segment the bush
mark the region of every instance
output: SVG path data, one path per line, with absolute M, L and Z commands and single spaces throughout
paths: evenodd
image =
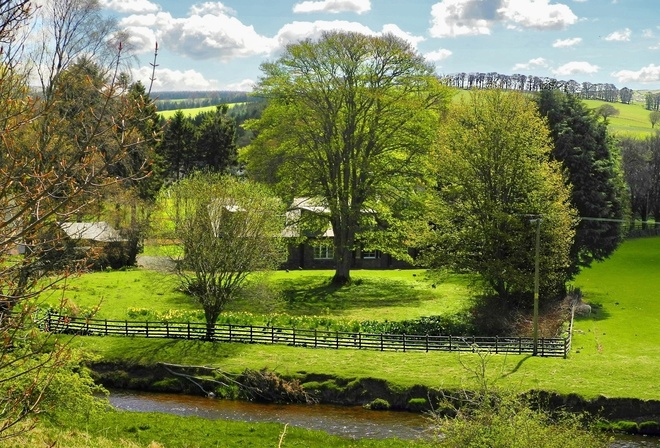
M 391 406 L 389 402 L 387 400 L 379 398 L 377 398 L 363 407 L 372 410 L 389 410 Z
M 483 447 L 498 448 L 604 448 L 608 446 L 606 439 L 603 435 L 587 429 L 589 422 L 585 421 L 584 416 L 566 413 L 553 413 L 532 409 L 525 399 L 509 394 L 497 395 L 489 393 L 471 397 L 471 403 L 464 403 L 455 411 L 456 417 L 435 414 L 432 419 L 436 433 L 434 440 L 434 446 L 445 448 L 479 448 Z M 453 407 L 451 402 L 447 407 Z

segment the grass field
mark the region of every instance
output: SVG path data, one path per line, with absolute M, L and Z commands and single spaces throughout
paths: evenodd
M 323 316 L 346 320 L 400 320 L 455 312 L 464 308 L 468 297 L 468 277 L 459 275 L 445 276 L 442 282 L 428 276 L 427 270 L 411 270 L 353 271 L 354 285 L 339 289 L 329 286 L 328 282 L 333 273 L 329 271 L 277 271 L 265 277 L 254 276 L 245 296 L 229 305 L 227 312 L 266 313 L 284 313 L 295 315 Z M 135 270 L 92 273 L 69 279 L 65 290 L 58 290 L 47 299 L 48 303 L 55 307 L 64 296 L 74 309 L 83 311 L 98 308 L 97 318 L 115 320 L 133 319 L 129 316 L 129 310 L 139 308 L 149 309 L 162 313 L 174 310 L 190 311 L 201 309 L 191 298 L 178 290 L 178 284 L 175 276 L 148 270 Z
M 202 113 L 215 111 L 218 106 L 214 105 L 210 106 L 196 108 L 180 109 L 184 114 L 186 116 L 190 117 L 194 117 Z M 166 120 L 171 118 L 179 110 L 167 110 L 158 112 L 159 115 Z M 231 103 L 225 104 L 230 108 L 234 107 L 238 105 L 247 104 L 243 102 L 244 103 Z
M 595 109 L 604 104 L 610 104 L 619 110 L 619 115 L 613 116 L 608 119 L 609 123 L 608 127 L 611 134 L 615 136 L 627 136 L 641 138 L 655 133 L 657 129 L 653 129 L 649 120 L 650 111 L 645 109 L 644 104 L 640 103 L 625 104 L 619 103 L 607 103 L 603 101 L 591 100 L 584 100 L 584 102 L 590 109 Z
M 585 396 L 634 397 L 646 399 L 660 399 L 660 390 L 657 386 L 657 373 L 660 368 L 660 237 L 626 241 L 610 259 L 582 272 L 575 281 L 575 285 L 582 288 L 586 301 L 595 305 L 591 316 L 576 321 L 572 352 L 568 359 L 495 355 L 489 358 L 488 374 L 496 384 L 516 390 L 540 389 L 562 393 L 575 393 Z M 384 379 L 397 386 L 408 387 L 418 384 L 441 387 L 470 387 L 475 375 L 465 366 L 479 363 L 478 356 L 447 353 L 390 353 L 350 350 L 318 350 L 289 347 L 209 343 L 198 341 L 179 341 L 109 338 L 78 338 L 75 343 L 107 359 L 149 364 L 161 361 L 191 364 L 209 364 L 220 366 L 225 370 L 239 372 L 246 368 L 259 369 L 266 367 L 291 376 L 312 372 L 346 378 L 372 377 Z M 367 308 L 373 317 L 379 316 L 379 308 Z M 421 299 L 412 304 L 419 307 Z

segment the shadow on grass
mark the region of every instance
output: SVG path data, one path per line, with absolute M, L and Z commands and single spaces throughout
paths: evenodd
M 501 375 L 502 378 L 505 378 L 517 372 L 523 364 L 526 361 L 532 357 L 532 355 L 528 355 L 526 356 L 520 360 L 518 362 L 511 370 Z
M 278 282 L 281 297 L 286 304 L 287 311 L 306 314 L 318 314 L 328 310 L 334 312 L 355 309 L 393 307 L 406 307 L 418 305 L 429 296 L 423 290 L 415 288 L 414 284 L 396 280 L 382 279 L 355 279 L 352 284 L 344 286 L 333 285 L 328 276 L 310 276 L 293 280 L 282 280 Z
M 165 362 L 181 364 L 208 364 L 212 359 L 213 363 L 220 360 L 239 356 L 248 348 L 242 344 L 231 344 L 198 340 L 172 339 L 148 339 L 117 338 L 117 342 L 113 344 L 112 353 L 108 353 L 111 358 L 117 358 L 137 364 L 150 365 L 159 362 Z

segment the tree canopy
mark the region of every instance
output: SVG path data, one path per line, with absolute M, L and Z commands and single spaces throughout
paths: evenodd
M 608 135 L 606 123 L 599 121 L 597 117 L 579 98 L 553 90 L 547 90 L 539 93 L 536 99 L 541 115 L 547 118 L 554 144 L 551 157 L 561 163 L 572 186 L 571 202 L 578 212 L 580 220 L 571 252 L 572 273 L 576 274 L 581 267 L 589 266 L 593 260 L 602 260 L 610 255 L 618 246 L 622 239 L 622 226 L 620 222 L 626 214 L 625 197 L 625 185 L 621 171 L 619 159 L 612 140 Z
M 521 299 L 532 298 L 534 280 L 536 220 L 541 219 L 540 277 L 542 294 L 547 297 L 563 290 L 569 264 L 568 256 L 573 236 L 574 213 L 569 202 L 570 189 L 565 183 L 558 163 L 550 160 L 551 143 L 548 130 L 532 102 L 519 93 L 495 91 L 473 91 L 469 100 L 453 106 L 447 116 L 447 121 L 441 129 L 441 138 L 436 160 L 438 176 L 438 200 L 436 212 L 432 218 L 435 234 L 433 243 L 424 256 L 434 266 L 478 273 L 485 283 L 487 294 L 495 294 L 511 304 L 518 304 Z
M 284 211 L 282 202 L 261 185 L 223 174 L 198 172 L 175 183 L 162 194 L 161 201 L 164 208 L 171 211 L 173 223 L 172 241 L 182 249 L 183 259 L 177 263 L 177 273 L 185 291 L 195 298 L 204 309 L 207 326 L 207 337 L 212 338 L 214 325 L 227 303 L 236 298 L 250 273 L 278 268 L 284 260 L 286 252 L 282 236 L 284 225 Z
M 405 209 L 430 178 L 429 154 L 437 135 L 437 125 L 450 97 L 450 90 L 439 82 L 432 67 L 405 41 L 392 35 L 377 37 L 345 32 L 326 32 L 317 40 L 307 40 L 288 46 L 278 61 L 262 64 L 263 75 L 254 94 L 268 99 L 268 105 L 259 121 L 253 122 L 251 127 L 258 135 L 242 155 L 249 176 L 271 183 L 282 197 L 290 199 L 295 196 L 319 198 L 329 211 L 329 220 L 334 234 L 335 284 L 349 283 L 352 252 L 359 244 L 368 220 L 381 211 L 391 229 L 399 219 L 396 211 Z

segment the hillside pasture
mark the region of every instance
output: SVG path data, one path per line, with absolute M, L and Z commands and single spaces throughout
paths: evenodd
M 167 120 L 173 117 L 179 110 L 182 111 L 185 116 L 193 118 L 198 115 L 204 113 L 208 112 L 212 112 L 216 110 L 218 106 L 214 105 L 210 106 L 195 108 L 188 108 L 184 109 L 172 110 L 159 111 L 158 115 Z M 230 103 L 226 104 L 230 109 L 236 106 L 246 104 L 248 104 L 244 102 L 239 103 Z
M 615 136 L 643 138 L 652 134 L 657 130 L 652 128 L 649 119 L 650 111 L 645 109 L 644 104 L 640 103 L 622 104 L 624 103 L 612 103 L 596 100 L 583 100 L 586 105 L 591 109 L 596 109 L 604 104 L 610 104 L 619 111 L 619 115 L 613 116 L 608 118 L 608 128 L 611 134 Z

